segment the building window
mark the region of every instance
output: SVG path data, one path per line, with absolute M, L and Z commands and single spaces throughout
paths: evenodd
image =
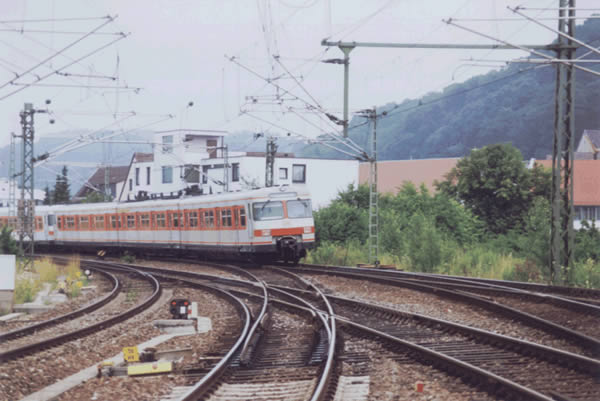
M 208 175 L 209 167 L 207 166 L 203 166 L 202 169 L 203 174 L 202 175 L 202 182 L 203 184 L 207 184 L 208 182 Z
M 212 139 L 208 139 L 210 140 L 207 140 L 207 150 L 209 154 L 209 158 L 216 158 L 217 156 L 217 140 Z
M 600 207 L 594 206 L 581 206 L 575 208 L 576 219 L 583 221 L 584 220 L 591 222 L 593 221 L 600 220 Z
M 146 167 L 146 185 L 150 185 L 151 181 L 151 167 Z
M 306 165 L 294 164 L 292 170 L 292 182 L 295 183 L 305 183 L 306 181 Z
M 233 163 L 232 166 L 232 182 L 238 182 L 239 180 L 239 163 Z
M 163 144 L 162 148 L 162 152 L 165 153 L 172 153 L 173 151 L 173 136 L 171 135 L 166 135 L 162 137 L 162 144 Z
M 279 171 L 279 179 L 287 180 L 288 178 L 288 169 L 286 168 L 280 168 Z
M 162 169 L 162 183 L 172 183 L 173 181 L 173 168 L 171 167 L 163 166 Z
M 199 166 L 192 165 L 190 166 L 185 166 L 184 173 L 184 179 L 186 183 L 199 183 L 200 179 Z
M 133 180 L 131 179 L 129 179 L 129 190 L 131 191 L 133 188 Z
M 135 185 L 138 186 L 140 185 L 140 168 L 138 167 L 136 167 L 135 172 Z

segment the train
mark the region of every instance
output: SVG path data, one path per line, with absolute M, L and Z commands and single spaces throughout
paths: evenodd
M 35 207 L 35 231 L 34 236 L 36 251 L 42 249 L 65 251 L 120 253 L 128 252 L 134 255 L 155 254 L 176 255 L 191 255 L 209 258 L 238 258 L 254 261 L 282 261 L 296 263 L 314 246 L 315 232 L 310 194 L 305 186 L 281 186 L 264 188 L 240 192 L 230 192 L 219 194 L 192 196 L 173 199 L 154 199 L 135 202 L 113 203 L 61 204 Z M 0 212 L 0 224 L 14 227 L 17 219 L 8 216 L 8 211 L 5 207 Z

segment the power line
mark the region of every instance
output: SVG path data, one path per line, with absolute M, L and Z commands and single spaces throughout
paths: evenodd
M 122 33 L 121 36 L 98 48 L 93 51 L 86 54 L 77 59 L 72 62 L 65 65 L 47 74 L 37 78 L 37 80 L 29 84 L 29 86 L 24 86 L 5 95 L 0 97 L 0 101 L 5 99 L 25 89 L 33 84 L 43 80 L 63 70 L 77 63 L 82 60 L 87 58 L 101 51 L 115 43 L 127 37 L 130 34 L 126 34 Z
M 0 84 L 0 89 L 4 88 L 13 82 L 17 79 L 29 73 L 45 63 L 59 55 L 77 44 L 88 37 L 95 32 L 110 23 L 113 19 L 109 19 L 92 30 L 68 45 L 57 51 L 52 55 L 48 57 L 32 67 L 31 67 L 24 72 L 20 73 L 19 76 L 1 85 Z

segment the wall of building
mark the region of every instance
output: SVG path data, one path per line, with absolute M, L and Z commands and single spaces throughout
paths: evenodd
M 310 191 L 315 209 L 328 205 L 337 196 L 338 192 L 345 190 L 351 184 L 355 186 L 358 184 L 358 160 L 343 160 L 300 158 L 276 158 L 274 165 L 274 184 L 279 186 L 283 185 L 306 184 Z M 266 162 L 264 157 L 241 156 L 229 158 L 229 165 L 239 164 L 239 181 L 233 181 L 233 168 L 229 169 L 230 182 L 229 187 L 230 191 L 244 190 L 254 187 L 263 187 L 265 183 Z M 207 182 L 202 184 L 202 188 L 205 193 L 219 193 L 223 191 L 223 187 L 214 181 L 224 181 L 223 159 L 214 159 L 212 163 L 205 163 L 204 166 L 209 166 Z M 294 178 L 294 171 L 298 172 L 304 169 L 304 179 Z

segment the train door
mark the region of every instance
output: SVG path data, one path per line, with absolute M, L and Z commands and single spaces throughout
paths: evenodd
M 46 237 L 48 241 L 54 241 L 55 237 L 56 221 L 56 215 L 52 214 L 48 214 L 47 216 L 46 214 L 46 225 L 47 235 Z
M 178 204 L 176 210 L 171 210 L 167 212 L 168 216 L 169 238 L 169 243 L 173 246 L 177 248 L 181 248 L 182 244 L 182 234 L 181 232 L 183 220 L 183 214 Z

